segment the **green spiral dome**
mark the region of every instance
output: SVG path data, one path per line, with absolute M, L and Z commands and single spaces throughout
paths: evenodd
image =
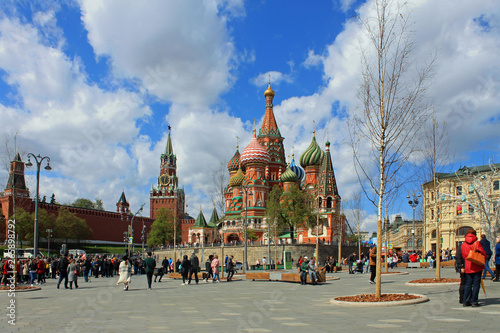
M 301 156 L 300 159 L 300 165 L 304 168 L 308 167 L 309 166 L 319 166 L 321 163 L 324 153 L 321 149 L 317 143 L 314 135 L 311 143 Z
M 280 178 L 282 182 L 296 182 L 298 181 L 298 177 L 296 173 L 291 169 L 290 170 L 290 166 L 288 166 L 284 173 L 282 173 Z

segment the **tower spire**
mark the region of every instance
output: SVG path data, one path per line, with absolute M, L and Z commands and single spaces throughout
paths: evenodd
M 164 155 L 169 156 L 175 155 L 173 153 L 173 149 L 171 139 L 171 134 L 170 136 L 171 131 L 171 127 L 169 124 L 168 129 L 168 137 L 166 146 L 165 150 Z

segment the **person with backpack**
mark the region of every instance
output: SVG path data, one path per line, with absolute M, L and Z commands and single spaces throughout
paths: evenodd
M 148 250 L 147 254 L 147 258 L 144 260 L 143 265 L 144 268 L 147 276 L 148 289 L 151 290 L 152 280 L 152 279 L 156 265 L 156 261 L 152 257 L 152 252 Z
M 206 276 L 205 283 L 208 283 L 208 279 L 211 278 L 213 278 L 213 272 L 211 268 L 211 264 L 213 259 L 213 255 L 209 255 L 209 257 L 205 263 Z

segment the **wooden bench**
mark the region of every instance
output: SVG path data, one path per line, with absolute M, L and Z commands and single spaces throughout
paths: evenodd
M 283 282 L 291 282 L 300 283 L 301 281 L 300 277 L 300 273 L 294 273 L 278 272 L 274 273 L 264 272 L 261 273 L 254 272 L 246 274 L 246 279 L 254 281 L 257 280 L 278 281 Z M 326 282 L 326 274 L 325 270 L 321 270 L 317 272 L 318 282 Z M 311 283 L 309 274 L 307 274 L 307 283 Z

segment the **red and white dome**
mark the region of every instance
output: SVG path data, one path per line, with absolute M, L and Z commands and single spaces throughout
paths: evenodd
M 240 162 L 242 166 L 244 166 L 249 163 L 260 163 L 267 164 L 270 160 L 270 156 L 267 150 L 257 141 L 255 132 L 251 141 L 247 147 L 243 151 L 240 156 Z

